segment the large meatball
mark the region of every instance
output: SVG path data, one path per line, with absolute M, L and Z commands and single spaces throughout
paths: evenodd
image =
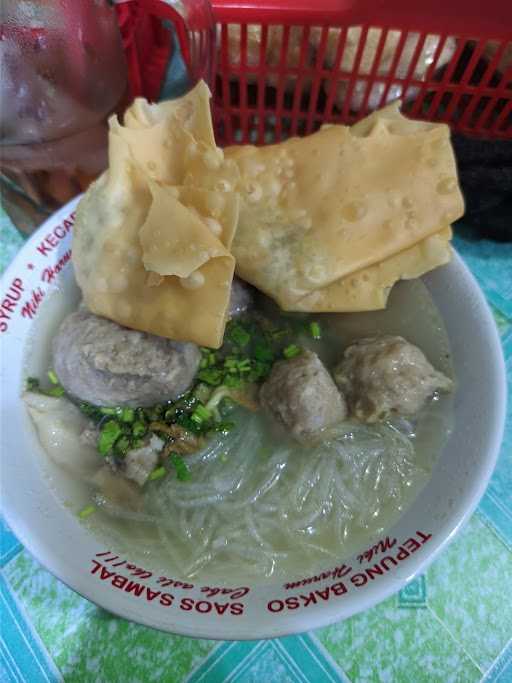
M 165 338 L 125 328 L 111 321 L 93 314 L 81 307 L 78 311 L 68 315 L 60 326 L 53 343 L 53 367 L 62 385 L 67 392 L 78 399 L 100 406 L 146 406 L 177 398 L 190 387 L 200 362 L 200 351 L 195 344 L 171 341 Z
M 434 369 L 420 349 L 399 336 L 383 336 L 376 338 L 366 338 L 359 340 L 345 350 L 342 360 L 334 372 L 335 381 L 346 397 L 351 417 L 370 423 L 385 419 L 395 415 L 410 416 L 418 412 L 429 397 L 437 391 L 446 392 L 452 389 L 452 381 L 442 373 Z
M 344 419 L 346 415 L 345 402 L 328 372 L 316 354 L 306 349 L 302 354 L 292 359 L 277 362 L 273 367 L 270 376 L 262 386 L 260 392 L 260 401 L 267 410 L 301 442 L 312 440 L 318 432 Z

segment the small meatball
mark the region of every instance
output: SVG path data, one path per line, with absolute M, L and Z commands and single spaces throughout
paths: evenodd
M 139 486 L 143 486 L 149 476 L 154 469 L 159 459 L 159 454 L 164 444 L 162 440 L 155 436 L 153 436 L 148 444 L 140 448 L 129 451 L 123 459 L 122 463 L 124 476 L 128 479 L 135 481 Z
M 95 315 L 82 308 L 66 317 L 53 340 L 53 367 L 61 384 L 69 394 L 81 400 L 100 406 L 148 406 L 156 403 L 175 399 L 189 389 L 198 368 L 200 360 L 200 352 L 197 346 L 191 343 L 175 342 L 162 337 L 128 329 L 106 319 Z
M 452 389 L 452 381 L 442 373 L 434 369 L 420 349 L 399 336 L 383 336 L 376 338 L 367 338 L 359 340 L 345 350 L 342 360 L 335 370 L 334 375 L 336 383 L 347 399 L 350 416 L 369 423 L 380 421 L 396 415 L 409 416 L 416 414 L 436 391 L 447 392 Z
M 316 354 L 306 349 L 301 355 L 289 360 L 279 361 L 273 366 L 270 376 L 262 386 L 260 392 L 260 402 L 285 428 L 289 429 L 296 440 L 303 442 L 314 440 L 315 435 L 323 429 L 343 420 L 346 415 L 345 402 L 328 372 Z
M 233 279 L 228 312 L 228 318 L 234 318 L 247 311 L 253 302 L 253 297 L 250 289 L 248 285 L 236 277 Z

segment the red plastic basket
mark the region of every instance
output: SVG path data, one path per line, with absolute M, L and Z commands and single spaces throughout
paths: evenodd
M 213 6 L 218 28 L 219 43 L 214 111 L 219 144 L 247 142 L 259 144 L 293 135 L 310 133 L 324 123 L 351 123 L 386 103 L 395 92 L 402 92 L 403 110 L 411 117 L 449 123 L 454 131 L 492 138 L 512 138 L 512 0 L 403 0 L 214 0 Z M 432 62 L 426 66 L 424 57 L 427 46 L 432 53 Z

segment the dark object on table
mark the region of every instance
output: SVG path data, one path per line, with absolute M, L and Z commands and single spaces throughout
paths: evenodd
M 466 212 L 462 221 L 476 230 L 481 237 L 498 241 L 512 241 L 512 141 L 475 139 L 456 134 L 452 138 L 458 165 L 460 182 L 466 202 Z

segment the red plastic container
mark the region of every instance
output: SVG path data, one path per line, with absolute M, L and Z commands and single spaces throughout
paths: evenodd
M 404 112 L 411 117 L 449 123 L 454 131 L 491 138 L 512 139 L 512 0 L 327 0 L 214 0 L 213 6 L 218 28 L 219 42 L 214 114 L 219 144 L 247 142 L 258 144 L 298 134 L 310 133 L 324 123 L 353 123 L 401 92 Z

